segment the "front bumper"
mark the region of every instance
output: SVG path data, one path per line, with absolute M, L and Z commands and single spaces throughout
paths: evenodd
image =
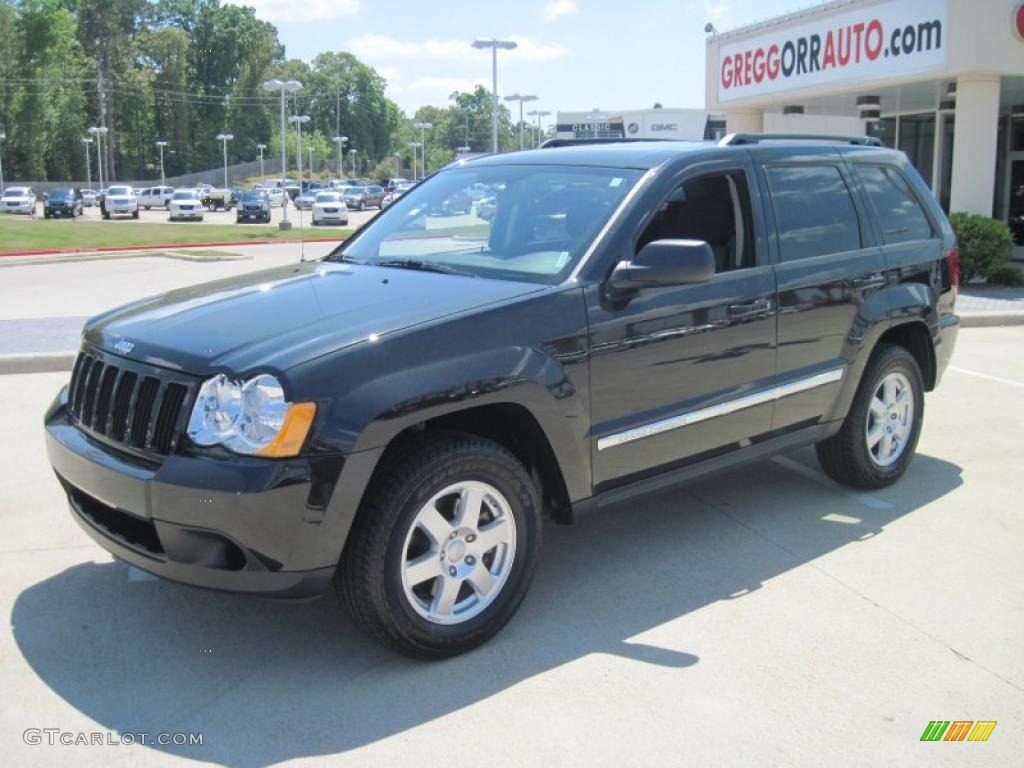
M 115 556 L 153 574 L 185 584 L 221 590 L 293 598 L 316 596 L 325 590 L 333 576 L 349 525 L 330 525 L 325 510 L 344 463 L 343 458 L 271 460 L 174 454 L 158 465 L 136 460 L 88 437 L 68 419 L 66 388 L 49 408 L 45 420 L 47 454 L 67 495 L 74 519 L 102 547 Z

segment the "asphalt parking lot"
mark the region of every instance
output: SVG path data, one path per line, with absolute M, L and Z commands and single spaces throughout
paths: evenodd
M 306 603 L 283 603 L 205 592 L 156 580 L 112 560 L 72 522 L 43 450 L 41 414 L 68 374 L 0 375 L 8 422 L 0 449 L 0 606 L 11 626 L 0 642 L 0 760 L 6 766 L 73 761 L 80 766 L 189 764 L 266 765 L 290 761 L 376 766 L 428 762 L 469 765 L 823 765 L 1018 766 L 1024 745 L 1024 536 L 1020 455 L 1024 418 L 1024 328 L 965 329 L 941 388 L 930 396 L 917 457 L 905 478 L 892 488 L 869 494 L 849 492 L 824 479 L 808 450 L 713 477 L 633 505 L 585 515 L 572 527 L 546 526 L 541 568 L 523 608 L 497 640 L 467 656 L 436 664 L 401 659 L 363 639 L 337 610 L 332 596 Z M 68 746 L 24 743 L 29 728 L 92 733 L 203 733 L 202 746 Z M 987 743 L 922 743 L 922 732 L 933 719 L 998 721 Z

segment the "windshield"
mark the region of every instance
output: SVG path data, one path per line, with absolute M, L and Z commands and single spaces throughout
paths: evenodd
M 347 189 L 344 194 L 347 196 L 359 196 L 365 192 L 365 187 L 354 186 Z
M 241 200 L 244 202 L 261 202 L 265 200 L 267 196 L 263 191 L 246 191 L 241 196 Z
M 321 193 L 316 195 L 315 202 L 318 203 L 335 203 L 341 201 L 341 195 L 337 193 Z
M 56 199 L 65 198 L 73 196 L 73 192 L 71 189 L 62 188 L 56 189 L 50 191 L 48 195 L 50 199 Z
M 565 279 L 603 225 L 641 175 L 637 170 L 566 166 L 508 165 L 457 168 L 442 172 L 416 186 L 380 214 L 368 228 L 326 258 L 364 262 L 415 261 L 426 265 L 471 273 L 477 276 L 555 284 Z M 474 202 L 469 187 L 481 183 L 493 198 L 493 204 L 484 207 Z
M 133 193 L 131 187 L 121 186 L 113 186 L 109 188 L 108 194 L 112 196 L 123 195 L 131 196 Z
M 175 192 L 172 199 L 177 200 L 193 200 L 197 198 L 196 192 L 186 191 L 178 191 L 180 192 Z
M 18 188 L 9 188 L 3 195 L 3 197 L 9 197 L 7 198 L 16 197 L 28 197 L 30 192 L 26 189 Z

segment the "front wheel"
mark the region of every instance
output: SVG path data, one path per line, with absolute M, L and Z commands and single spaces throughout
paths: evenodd
M 541 534 L 540 507 L 537 490 L 526 468 L 507 450 L 492 441 L 461 433 L 426 433 L 396 449 L 366 495 L 351 532 L 334 582 L 344 607 L 371 636 L 408 656 L 431 659 L 453 656 L 485 643 L 511 619 L 529 589 L 538 559 Z
M 841 430 L 834 436 L 817 444 L 816 449 L 820 465 L 827 475 L 838 482 L 857 488 L 876 489 L 890 485 L 904 474 L 913 456 L 920 433 L 924 414 L 924 391 L 923 378 L 915 358 L 903 346 L 883 345 L 876 350 L 863 375 L 849 412 Z

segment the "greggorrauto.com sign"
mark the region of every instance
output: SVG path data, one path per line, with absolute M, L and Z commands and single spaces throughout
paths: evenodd
M 784 26 L 752 38 L 719 46 L 717 101 L 724 102 L 838 82 L 904 75 L 945 67 L 948 42 L 948 8 L 946 0 L 893 0 L 792 26 Z

